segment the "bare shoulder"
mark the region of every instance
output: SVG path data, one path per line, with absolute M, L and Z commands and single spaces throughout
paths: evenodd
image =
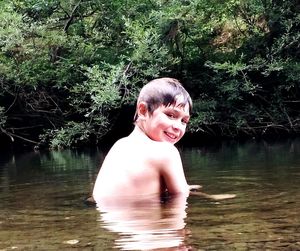
M 112 149 L 110 150 L 117 149 L 124 147 L 128 147 L 129 143 L 128 141 L 128 137 L 123 137 L 125 138 L 122 138 L 116 141 L 111 148 Z
M 108 160 L 115 160 L 127 154 L 128 151 L 130 151 L 130 144 L 126 141 L 128 141 L 127 138 L 122 138 L 120 139 L 114 143 L 107 154 L 105 158 L 107 163 Z
M 159 150 L 168 151 L 166 152 L 174 153 L 178 153 L 178 150 L 173 144 L 165 142 L 156 142 L 154 143 L 159 143 Z
M 169 161 L 173 160 L 176 161 L 180 158 L 178 150 L 174 145 L 167 142 L 159 142 L 148 139 L 140 141 L 134 138 L 130 137 L 125 137 L 120 139 L 114 144 L 109 153 L 110 157 L 115 158 L 119 157 L 123 157 L 132 161 L 131 157 L 135 159 L 136 162 L 138 159 L 146 161 L 157 161 L 160 163 Z
M 165 142 L 154 142 L 148 147 L 150 147 L 149 152 L 151 149 L 153 156 L 162 160 L 166 160 L 175 159 L 179 157 L 179 152 L 177 148 L 172 144 Z

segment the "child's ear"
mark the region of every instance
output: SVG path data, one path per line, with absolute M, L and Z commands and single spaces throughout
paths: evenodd
M 144 102 L 139 102 L 137 106 L 137 111 L 138 117 L 142 119 L 145 118 L 148 112 L 148 108 L 146 103 Z

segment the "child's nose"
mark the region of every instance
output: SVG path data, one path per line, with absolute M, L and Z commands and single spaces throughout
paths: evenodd
M 184 130 L 185 127 L 180 120 L 176 121 L 178 120 L 174 121 L 173 126 L 174 129 L 177 130 Z

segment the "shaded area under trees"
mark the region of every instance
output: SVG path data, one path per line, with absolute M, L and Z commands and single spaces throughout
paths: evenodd
M 188 134 L 203 137 L 262 137 L 268 135 L 299 135 L 299 123 L 300 35 L 300 2 L 296 0 L 288 1 L 263 0 L 193 1 L 164 1 L 118 0 L 109 2 L 101 0 L 60 1 L 56 0 L 7 0 L 1 1 L 0 26 L 0 137 L 2 146 L 14 142 L 36 146 L 49 146 L 54 148 L 97 144 L 117 131 L 127 130 L 131 126 L 137 92 L 147 81 L 160 76 L 171 76 L 180 79 L 191 94 L 194 101 L 194 111 Z

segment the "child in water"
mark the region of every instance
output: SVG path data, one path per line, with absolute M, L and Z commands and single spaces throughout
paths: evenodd
M 135 127 L 130 135 L 119 140 L 115 143 L 108 153 L 102 165 L 96 180 L 93 191 L 93 198 L 98 203 L 110 198 L 123 197 L 133 197 L 147 198 L 147 196 L 160 195 L 166 192 L 171 195 L 176 195 L 180 194 L 187 197 L 192 189 L 201 188 L 197 185 L 188 185 L 185 177 L 181 159 L 179 152 L 174 145 L 184 136 L 190 117 L 190 113 L 192 108 L 192 102 L 191 97 L 178 80 L 171 78 L 160 78 L 151 81 L 142 88 L 138 97 L 134 121 Z M 213 199 L 224 199 L 223 196 L 214 198 L 209 195 L 199 192 L 194 192 L 201 196 Z

